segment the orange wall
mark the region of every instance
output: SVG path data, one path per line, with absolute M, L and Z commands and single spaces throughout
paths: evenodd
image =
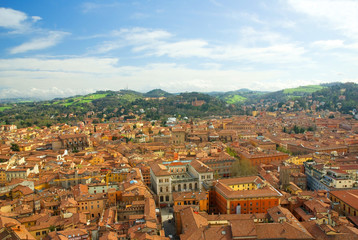
M 259 199 L 255 198 L 249 199 L 251 198 L 233 199 L 227 199 L 221 195 L 222 194 L 216 192 L 213 196 L 214 198 L 215 196 L 215 204 L 217 208 L 218 212 L 222 213 L 223 214 L 230 214 L 228 213 L 235 214 L 236 212 L 236 207 L 239 203 L 241 206 L 241 212 L 242 214 L 251 213 L 266 213 L 268 208 L 271 208 L 279 205 L 279 198 L 271 197 L 273 198 L 263 198 Z M 229 213 L 227 210 L 227 202 L 229 202 L 230 208 Z
M 272 198 L 272 199 L 252 199 L 235 200 L 229 201 L 230 203 L 230 213 L 235 215 L 236 211 L 236 207 L 239 203 L 241 206 L 241 212 L 242 214 L 253 213 L 266 213 L 268 208 L 271 208 L 279 205 L 279 203 L 278 199 L 276 199 Z

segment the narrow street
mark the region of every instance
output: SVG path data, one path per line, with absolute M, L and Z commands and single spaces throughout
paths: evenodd
M 180 238 L 176 236 L 176 230 L 173 215 L 173 211 L 172 213 L 173 208 L 169 207 L 164 207 L 166 208 L 161 208 L 161 212 L 163 227 L 165 232 L 165 236 L 170 237 L 172 238 L 170 239 L 178 239 Z

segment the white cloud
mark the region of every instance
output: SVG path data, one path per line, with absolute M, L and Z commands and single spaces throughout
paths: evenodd
M 288 42 L 288 38 L 279 33 L 265 30 L 261 30 L 259 31 L 255 29 L 252 27 L 245 27 L 240 30 L 241 41 L 247 44 L 251 44 L 252 45 L 258 43 L 266 43 L 273 45 L 273 44 L 282 43 Z
M 106 41 L 100 44 L 96 47 L 90 50 L 90 53 L 94 53 L 98 54 L 105 53 L 127 46 L 136 46 L 136 51 L 143 50 L 149 47 L 146 45 L 152 45 L 159 44 L 161 40 L 169 38 L 173 35 L 168 32 L 163 30 L 156 30 L 141 28 L 134 28 L 130 29 L 125 28 L 113 31 L 108 35 L 112 38 L 116 39 L 111 41 Z M 103 35 L 99 36 L 103 38 Z
M 46 37 L 40 38 L 36 38 L 22 44 L 11 49 L 10 48 L 10 53 L 13 54 L 23 53 L 29 51 L 45 49 L 53 46 L 59 43 L 65 36 L 69 34 L 69 33 L 58 31 L 50 31 Z
M 83 13 L 87 13 L 95 11 L 100 9 L 107 8 L 111 8 L 115 7 L 119 5 L 119 3 L 100 3 L 86 2 L 81 5 L 82 11 Z
M 38 16 L 33 16 L 31 17 L 33 22 L 36 22 L 42 20 L 42 18 Z
M 0 95 L 4 98 L 19 98 L 19 97 L 23 98 L 30 97 L 40 99 L 52 99 L 58 97 L 65 97 L 78 95 L 82 95 L 95 92 L 95 90 L 94 89 L 90 89 L 84 88 L 84 89 L 62 88 L 53 87 L 51 88 L 30 88 L 26 90 L 20 90 L 12 88 L 4 89 L 0 89 Z
M 144 13 L 138 12 L 134 13 L 133 13 L 130 18 L 133 19 L 145 19 L 149 17 L 150 15 Z
M 309 62 L 303 55 L 306 51 L 303 47 L 296 43 L 291 43 L 284 37 L 276 33 L 267 31 L 261 32 L 257 31 L 252 28 L 244 28 L 241 33 L 242 37 L 240 42 L 235 44 L 212 44 L 207 41 L 200 39 L 175 40 L 174 35 L 166 31 L 141 28 L 134 28 L 132 29 L 122 29 L 111 34 L 117 39 L 112 41 L 107 41 L 101 44 L 92 52 L 99 53 L 103 53 L 126 47 L 130 47 L 133 52 L 139 54 L 143 54 L 140 56 L 156 56 L 160 57 L 165 56 L 172 58 L 189 58 L 193 57 L 221 61 L 245 61 L 263 63 L 272 63 Z
M 161 63 L 146 65 L 142 67 L 128 66 L 117 66 L 118 60 L 114 58 L 84 58 L 58 59 L 19 58 L 15 59 L 4 59 L 0 60 L 0 81 L 2 85 L 11 88 L 17 89 L 22 92 L 32 88 L 41 89 L 55 88 L 64 89 L 72 88 L 77 89 L 91 88 L 96 90 L 101 89 L 111 89 L 118 90 L 124 88 L 128 85 L 130 89 L 145 91 L 160 87 L 170 92 L 187 91 L 197 91 L 230 90 L 244 87 L 256 89 L 257 82 L 264 81 L 269 81 L 281 75 L 281 72 L 272 70 L 264 71 L 252 71 L 224 70 L 212 68 L 198 69 L 194 69 L 186 66 L 174 64 L 165 64 Z
M 313 47 L 317 47 L 326 50 L 339 49 L 343 49 L 358 50 L 358 43 L 348 44 L 347 44 L 342 40 L 336 39 L 338 40 L 326 40 L 316 41 L 311 44 Z
M 342 40 L 322 40 L 320 41 L 316 41 L 312 43 L 313 48 L 314 47 L 318 47 L 323 49 L 328 50 L 336 48 L 340 48 L 344 47 L 344 41 Z
M 288 2 L 293 9 L 299 12 L 306 14 L 311 17 L 315 18 L 321 21 L 322 24 L 326 24 L 327 26 L 339 31 L 346 36 L 358 40 L 358 1 L 354 0 L 293 0 L 289 0 Z
M 19 30 L 25 27 L 25 20 L 28 18 L 26 14 L 20 11 L 15 10 L 8 8 L 0 8 L 0 27 L 8 28 L 9 29 Z
M 340 80 L 329 75 L 321 76 L 308 75 L 306 78 L 293 72 L 274 70 L 264 70 L 250 69 L 240 70 L 240 68 L 226 69 L 210 64 L 198 69 L 187 66 L 170 63 L 159 63 L 140 66 L 118 66 L 118 58 L 93 58 L 42 59 L 38 58 L 28 58 L 0 59 L 0 83 L 9 89 L 0 91 L 0 96 L 9 96 L 10 92 L 5 95 L 5 90 L 14 89 L 24 96 L 35 95 L 34 92 L 51 97 L 58 96 L 67 96 L 85 93 L 89 91 L 112 89 L 117 90 L 128 87 L 134 90 L 145 92 L 157 88 L 172 92 L 197 91 L 226 91 L 244 88 L 255 90 L 261 90 L 272 91 L 284 88 Z M 353 79 L 350 74 L 346 75 L 345 79 Z

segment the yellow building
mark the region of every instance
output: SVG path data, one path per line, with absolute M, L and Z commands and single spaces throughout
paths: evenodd
M 100 156 L 97 156 L 93 157 L 90 161 L 89 159 L 89 163 L 91 163 L 91 165 L 98 165 L 104 163 L 104 158 Z
M 22 151 L 30 151 L 32 149 L 32 145 L 30 144 L 19 144 L 19 150 Z
M 50 231 L 50 226 L 48 225 L 39 225 L 35 226 L 32 226 L 28 228 L 28 230 L 33 237 L 37 240 L 39 240 L 43 239 L 47 236 Z
M 2 185 L 6 183 L 7 181 L 6 177 L 6 173 L 5 169 L 1 169 L 0 167 L 0 184 Z
M 78 204 L 78 213 L 87 213 L 89 214 L 89 218 L 92 220 L 99 218 L 105 207 L 107 200 L 107 198 L 105 194 L 101 193 L 97 193 L 97 194 L 82 196 L 77 198 L 76 200 Z
M 294 156 L 296 157 L 292 157 L 286 160 L 287 163 L 292 163 L 296 165 L 303 165 L 303 163 L 309 160 L 312 160 L 312 156 Z
M 257 185 L 253 182 L 247 181 L 249 182 L 247 182 L 236 184 L 229 185 L 227 186 L 234 190 L 238 191 L 245 190 L 255 190 L 257 189 Z
M 109 171 L 106 176 L 106 181 L 107 183 L 112 182 L 122 182 L 126 180 L 127 179 L 128 171 L 124 171 L 118 170 L 120 171 Z
M 44 180 L 39 180 L 34 182 L 34 186 L 35 190 L 40 191 L 46 189 L 48 189 L 50 186 L 48 181 Z
M 287 192 L 291 193 L 289 194 L 295 195 L 297 196 L 299 192 L 300 194 L 302 191 L 302 189 L 297 186 L 297 185 L 292 182 L 290 182 L 288 187 L 287 188 Z
M 209 209 L 209 193 L 207 192 L 173 192 L 173 196 L 174 206 L 183 205 L 188 205 L 197 206 L 199 207 L 199 211 L 208 211 Z
M 340 190 L 338 191 L 331 191 L 329 195 L 329 197 L 333 204 L 334 209 L 338 211 L 341 215 L 343 213 L 347 216 L 358 216 L 358 200 L 357 202 L 358 196 L 358 190 Z

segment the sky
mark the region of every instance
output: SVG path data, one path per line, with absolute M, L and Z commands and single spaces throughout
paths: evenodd
M 144 92 L 159 88 L 172 93 L 197 91 L 202 92 L 237 90 L 243 88 L 262 91 L 272 91 L 305 85 L 335 82 L 358 82 L 358 0 L 257 0 L 253 1 L 237 0 L 157 0 L 142 0 L 138 1 L 120 0 L 93 1 L 67 0 L 0 0 L 0 98 L 21 97 L 55 98 L 90 93 L 100 90 L 113 90 L 128 89 Z

